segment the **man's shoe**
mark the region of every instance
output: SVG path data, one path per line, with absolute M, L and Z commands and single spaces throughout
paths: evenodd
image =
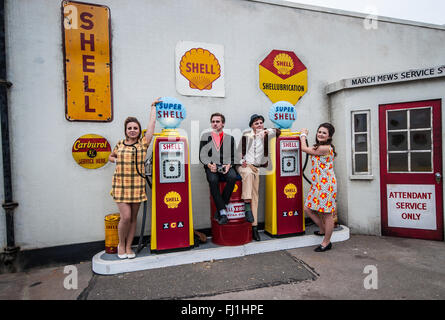
M 252 223 L 254 222 L 254 218 L 253 214 L 251 210 L 249 210 L 245 212 L 245 218 L 247 222 Z
M 218 224 L 223 225 L 228 223 L 228 219 L 226 215 L 221 215 L 219 219 L 217 219 Z
M 220 215 L 218 211 L 219 210 L 215 211 L 214 216 L 214 218 L 217 222 L 219 220 L 220 216 Z
M 262 240 L 260 238 L 260 236 L 258 232 L 257 226 L 253 226 L 252 229 L 252 238 L 257 241 L 258 241 Z

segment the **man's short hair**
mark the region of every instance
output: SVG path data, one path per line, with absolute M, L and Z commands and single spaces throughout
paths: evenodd
M 210 118 L 210 122 L 211 122 L 213 117 L 217 116 L 221 117 L 222 123 L 224 124 L 225 122 L 225 118 L 223 114 L 219 113 L 213 113 Z

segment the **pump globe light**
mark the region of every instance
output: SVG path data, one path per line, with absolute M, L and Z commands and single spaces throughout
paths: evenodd
M 274 103 L 271 107 L 269 111 L 269 119 L 280 129 L 289 129 L 297 118 L 297 114 L 294 105 L 293 105 L 287 101 L 281 101 Z
M 163 97 L 159 99 L 162 101 L 156 105 L 156 118 L 164 129 L 173 129 L 178 128 L 180 124 L 186 117 L 186 110 L 184 105 L 177 99 L 173 97 Z

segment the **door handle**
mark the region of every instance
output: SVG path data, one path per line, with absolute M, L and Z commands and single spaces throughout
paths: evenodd
M 438 172 L 436 173 L 435 174 L 435 179 L 437 184 L 439 184 L 441 181 L 442 175 Z

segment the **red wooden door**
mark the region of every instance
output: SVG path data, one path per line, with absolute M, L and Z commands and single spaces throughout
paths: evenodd
M 443 241 L 444 237 L 443 230 L 442 137 L 441 122 L 441 100 L 426 101 L 380 105 L 379 112 L 381 208 L 382 235 L 415 238 Z

